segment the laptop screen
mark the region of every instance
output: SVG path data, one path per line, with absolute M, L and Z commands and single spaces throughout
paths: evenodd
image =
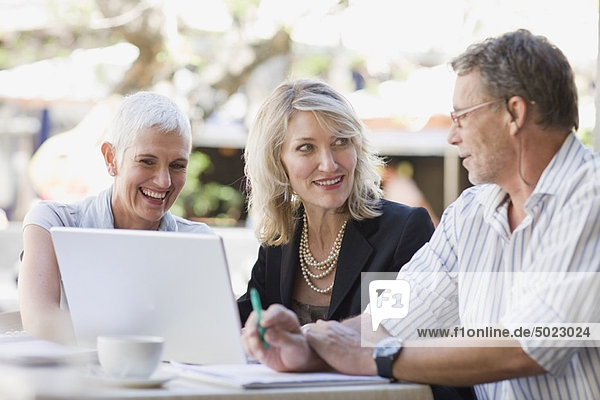
M 221 237 L 216 235 L 155 231 L 53 227 L 51 231 L 63 285 L 78 343 L 86 347 L 96 347 L 96 336 L 115 334 L 138 334 L 164 336 L 165 340 L 164 359 L 188 363 L 206 364 L 219 363 L 246 363 L 241 343 L 239 314 L 231 286 L 226 258 Z

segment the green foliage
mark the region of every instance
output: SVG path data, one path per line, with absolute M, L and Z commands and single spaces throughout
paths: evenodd
M 580 139 L 585 146 L 589 147 L 593 147 L 593 134 L 592 129 L 588 128 L 583 128 L 585 129 L 580 129 L 577 133 L 578 138 Z
M 0 70 L 5 69 L 5 65 L 9 65 L 10 57 L 10 52 L 4 48 L 0 48 Z
M 226 0 L 224 1 L 231 13 L 234 18 L 238 21 L 242 21 L 248 13 L 248 9 L 252 8 L 257 9 L 261 1 L 257 0 Z
M 294 70 L 293 76 L 320 76 L 326 74 L 330 67 L 331 63 L 331 56 L 327 54 L 313 54 L 315 55 L 304 56 L 295 61 L 293 68 Z
M 213 165 L 208 155 L 200 152 L 193 152 L 188 163 L 188 177 L 185 185 L 171 210 L 175 215 L 194 220 L 204 220 L 216 225 L 230 225 L 237 222 L 241 215 L 244 205 L 244 199 L 241 193 L 232 187 L 215 182 L 203 182 L 203 174 L 211 171 Z

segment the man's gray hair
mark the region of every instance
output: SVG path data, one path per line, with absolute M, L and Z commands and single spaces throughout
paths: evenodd
M 496 38 L 489 38 L 482 42 L 471 45 L 465 52 L 451 61 L 451 66 L 458 75 L 464 75 L 476 70 L 480 73 L 483 84 L 491 97 L 508 100 L 511 96 L 519 96 L 534 105 L 537 117 L 537 123 L 545 127 L 561 127 L 568 131 L 578 130 L 578 97 L 572 69 L 562 51 L 548 41 L 546 37 L 534 35 L 527 30 L 523 29 L 507 33 Z

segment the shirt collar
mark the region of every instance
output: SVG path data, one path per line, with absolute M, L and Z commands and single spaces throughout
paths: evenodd
M 112 186 L 101 192 L 93 198 L 82 214 L 80 226 L 87 227 L 91 227 L 103 229 L 110 229 L 114 228 L 114 222 L 111 205 L 111 200 Z
M 539 180 L 534 189 L 532 196 L 535 194 L 548 194 L 553 195 L 557 193 L 562 185 L 562 183 L 576 172 L 584 161 L 583 154 L 587 151 L 581 142 L 577 139 L 572 132 L 566 138 L 562 145 L 542 173 Z
M 160 224 L 158 230 L 161 231 L 177 231 L 178 227 L 175 218 L 170 212 L 171 211 L 167 211 L 160 221 Z
M 483 208 L 483 216 L 485 221 L 489 221 L 493 218 L 495 213 L 504 205 L 506 208 L 507 204 L 506 202 L 508 195 L 500 186 L 493 184 L 483 184 L 476 195 L 476 200 Z

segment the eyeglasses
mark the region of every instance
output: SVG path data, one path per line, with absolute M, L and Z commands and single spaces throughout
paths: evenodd
M 469 114 L 475 111 L 484 107 L 505 100 L 503 99 L 497 99 L 475 105 L 458 111 L 454 111 L 450 113 L 450 117 L 455 125 L 460 128 L 461 127 L 460 123 L 460 119 L 465 117 Z

